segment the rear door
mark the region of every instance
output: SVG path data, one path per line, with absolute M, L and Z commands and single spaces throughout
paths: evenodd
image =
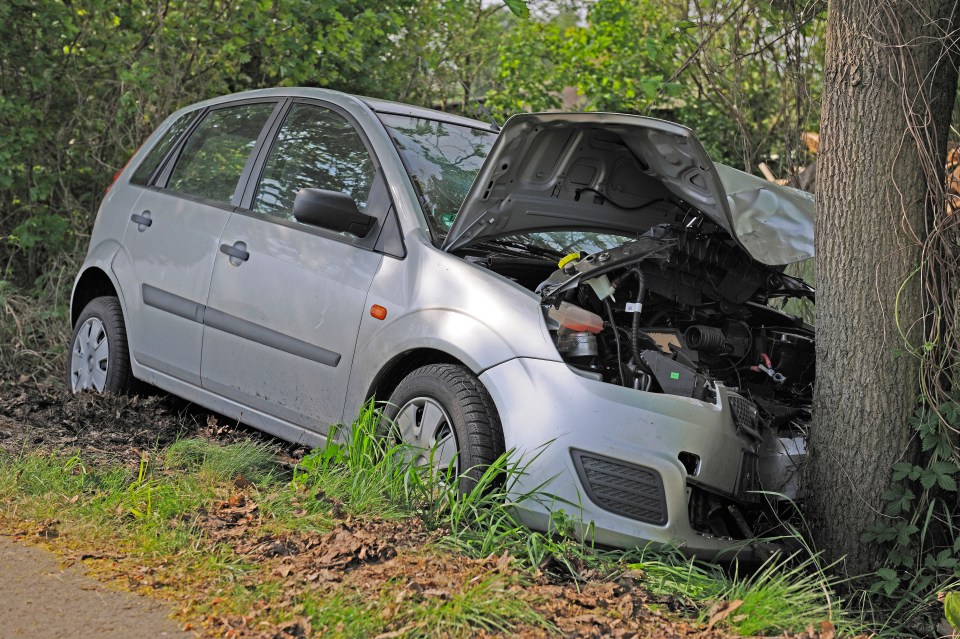
M 134 283 L 127 292 L 128 326 L 132 355 L 140 364 L 199 386 L 203 309 L 209 290 L 210 279 L 222 232 L 240 197 L 241 177 L 253 162 L 252 152 L 266 132 L 266 126 L 279 103 L 274 100 L 221 105 L 207 110 L 162 167 L 150 169 L 156 175 L 144 180 L 147 186 L 132 212 L 125 232 L 124 244 L 130 261 L 120 267 L 132 271 L 126 279 Z
M 383 256 L 374 247 L 390 209 L 390 201 L 382 175 L 362 136 L 344 111 L 312 101 L 295 101 L 284 116 L 270 148 L 257 165 L 245 201 L 229 221 L 220 241 L 225 252 L 217 254 L 205 318 L 202 364 L 203 387 L 255 409 L 326 434 L 327 426 L 341 419 L 345 393 L 366 295 Z M 293 219 L 293 202 L 300 189 L 309 187 L 344 192 L 353 197 L 362 211 L 379 219 L 377 224 L 365 238 L 304 225 Z

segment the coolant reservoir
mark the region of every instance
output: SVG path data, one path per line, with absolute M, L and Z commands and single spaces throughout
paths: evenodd
M 603 327 L 603 321 L 600 316 L 575 305 L 565 302 L 561 302 L 558 308 L 551 306 L 547 309 L 547 316 L 552 319 L 558 322 L 560 326 L 572 332 L 580 332 L 599 333 Z

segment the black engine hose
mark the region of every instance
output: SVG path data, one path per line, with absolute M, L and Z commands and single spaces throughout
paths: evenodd
M 632 324 L 630 335 L 630 344 L 631 350 L 635 363 L 639 366 L 644 365 L 640 355 L 640 347 L 639 343 L 640 337 L 640 315 L 639 308 L 633 312 Z M 643 271 L 639 268 L 633 267 L 629 272 L 636 275 L 638 286 L 636 304 L 641 306 L 645 293 L 645 277 Z
M 626 377 L 624 376 L 620 336 L 617 329 L 613 312 L 613 308 L 608 298 L 603 301 L 613 333 L 617 352 L 616 357 L 618 374 L 621 386 L 626 386 Z

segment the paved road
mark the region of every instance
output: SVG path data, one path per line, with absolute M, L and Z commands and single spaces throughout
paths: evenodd
M 94 579 L 85 576 L 82 568 L 77 566 L 61 570 L 56 556 L 0 535 L 0 636 L 4 639 L 119 639 L 190 639 L 194 635 L 180 631 L 180 625 L 168 617 L 170 610 L 160 603 L 131 593 L 110 591 Z

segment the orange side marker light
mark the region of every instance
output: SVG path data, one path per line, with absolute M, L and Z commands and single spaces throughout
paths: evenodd
M 378 320 L 384 320 L 387 315 L 387 310 L 384 306 L 376 305 L 371 306 L 370 313 L 371 316 Z

